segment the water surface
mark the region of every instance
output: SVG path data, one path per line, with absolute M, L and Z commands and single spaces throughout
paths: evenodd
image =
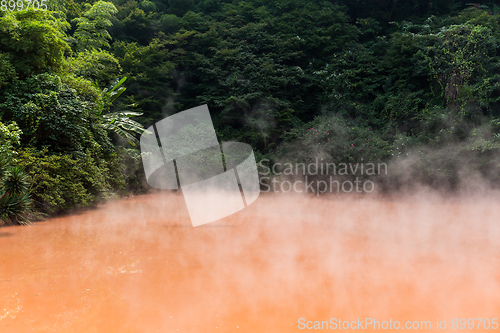
M 500 317 L 500 209 L 497 198 L 489 197 L 461 200 L 444 200 L 428 196 L 394 200 L 345 196 L 325 198 L 293 196 L 263 196 L 245 210 L 208 225 L 192 228 L 182 195 L 165 193 L 142 196 L 109 203 L 94 210 L 37 223 L 27 227 L 0 227 L 0 332 L 274 332 L 300 332 L 298 320 L 327 321 L 333 318 L 350 321 L 367 317 L 383 320 L 413 321 L 430 320 L 434 332 L 436 319 L 447 318 L 450 331 L 452 318 Z

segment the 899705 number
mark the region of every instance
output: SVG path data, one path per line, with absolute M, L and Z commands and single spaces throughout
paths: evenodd
M 499 325 L 497 322 L 498 318 L 452 318 L 452 329 L 484 329 L 498 329 Z
M 14 11 L 29 10 L 30 8 L 36 11 L 39 10 L 45 11 L 48 10 L 46 3 L 46 0 L 24 0 L 26 1 L 20 0 L 0 0 L 0 11 Z

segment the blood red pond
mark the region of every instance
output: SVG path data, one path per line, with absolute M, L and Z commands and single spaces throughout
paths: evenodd
M 214 223 L 192 228 L 182 195 L 171 193 L 147 195 L 108 203 L 94 210 L 24 226 L 0 228 L 0 332 L 280 332 L 297 332 L 320 327 L 332 329 L 337 325 L 357 325 L 358 317 L 365 331 L 379 331 L 377 324 L 367 325 L 366 318 L 394 326 L 396 321 L 406 329 L 430 323 L 426 331 L 436 331 L 438 321 L 450 331 L 464 319 L 474 318 L 474 331 L 494 332 L 493 318 L 500 318 L 500 211 L 498 196 L 447 200 L 428 195 L 388 200 L 371 196 L 351 197 L 262 196 L 245 210 Z

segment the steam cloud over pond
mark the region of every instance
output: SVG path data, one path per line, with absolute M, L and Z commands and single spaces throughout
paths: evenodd
M 21 227 L 0 227 L 1 260 L 0 265 L 0 332 L 300 332 L 298 318 L 314 321 L 335 319 L 348 320 L 369 317 L 380 320 L 417 321 L 430 320 L 434 331 L 437 318 L 447 318 L 450 329 L 452 318 L 496 318 L 500 312 L 500 208 L 496 194 L 464 199 L 444 199 L 428 193 L 402 198 L 391 199 L 367 195 L 312 196 L 285 194 L 265 194 L 243 211 L 213 223 L 192 228 L 182 194 L 164 193 L 137 197 L 109 203 L 96 210 Z

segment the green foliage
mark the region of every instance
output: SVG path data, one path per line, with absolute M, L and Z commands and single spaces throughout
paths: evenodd
M 422 1 L 415 0 L 403 1 L 384 0 L 369 2 L 361 0 L 343 0 L 339 2 L 343 4 L 348 8 L 348 14 L 355 20 L 359 18 L 363 19 L 371 17 L 383 23 L 384 28 L 389 28 L 389 22 L 406 20 L 411 19 L 418 19 L 425 18 L 432 15 L 439 15 L 443 16 L 455 12 L 464 6 L 464 2 L 460 0 L 444 0 Z
M 491 29 L 483 25 L 472 25 L 472 20 L 463 24 L 444 27 L 435 35 L 434 43 L 419 52 L 434 77 L 440 85 L 442 93 L 449 104 L 459 100 L 463 104 L 473 99 L 485 106 L 489 104 L 488 97 L 498 86 L 496 82 L 500 77 L 489 74 L 498 68 L 496 53 L 498 45 Z
M 111 78 L 117 77 L 121 70 L 121 67 L 118 60 L 113 55 L 106 51 L 100 50 L 92 49 L 76 53 L 75 56 L 67 58 L 65 65 L 65 71 L 72 74 L 73 76 L 86 79 L 93 82 L 97 81 L 98 85 L 103 86 L 107 85 Z
M 69 29 L 69 24 L 58 13 L 47 11 L 23 10 L 25 11 L 0 11 L 0 64 L 2 65 L 0 71 L 0 85 L 16 76 L 22 79 L 34 74 L 38 74 L 44 71 L 49 70 L 56 71 L 60 69 L 64 56 L 70 49 L 65 40 L 66 38 L 65 30 Z
M 76 24 L 76 30 L 73 36 L 77 42 L 76 50 L 85 50 L 108 48 L 111 37 L 107 29 L 112 26 L 111 19 L 113 14 L 117 13 L 116 7 L 110 2 L 100 0 L 96 2 L 80 17 L 78 17 L 73 20 Z
M 0 123 L 0 158 L 7 160 L 15 158 L 16 154 L 15 147 L 20 144 L 20 139 L 22 132 L 19 128 L 15 122 L 13 122 L 7 125 L 1 122 Z
M 134 148 L 122 148 L 119 152 L 122 159 L 121 161 L 116 158 L 116 167 L 112 170 L 120 170 L 125 176 L 127 187 L 127 191 L 130 193 L 139 194 L 148 192 L 150 188 L 149 187 L 144 176 L 144 169 L 142 159 L 141 150 Z
M 184 109 L 206 103 L 210 105 L 217 125 L 227 138 L 244 140 L 262 151 L 282 141 L 281 133 L 312 118 L 319 113 L 325 92 L 324 84 L 314 73 L 324 67 L 332 53 L 339 51 L 357 38 L 357 29 L 348 23 L 341 7 L 327 3 L 320 5 L 312 1 L 295 1 L 265 4 L 257 1 L 251 2 L 236 1 L 222 6 L 220 11 L 215 14 L 216 20 L 198 13 L 188 12 L 182 19 L 183 29 L 166 38 L 172 42 L 172 53 L 178 69 L 173 86 L 179 94 L 171 109 Z
M 171 59 L 176 54 L 171 54 L 169 48 L 173 42 L 167 41 L 164 36 L 160 36 L 146 46 L 141 46 L 136 43 L 116 42 L 113 45 L 113 52 L 119 60 L 122 67 L 124 75 L 128 78 L 127 82 L 129 87 L 121 100 L 123 104 L 127 105 L 136 104 L 135 111 L 148 114 L 142 118 L 143 123 L 149 123 L 155 119 L 161 119 L 163 112 L 167 111 L 169 101 L 173 100 L 172 73 L 174 66 Z M 118 101 L 116 108 L 123 109 L 123 105 Z
M 111 90 L 104 89 L 102 96 L 102 101 L 99 114 L 97 115 L 101 117 L 102 122 L 101 126 L 106 130 L 114 132 L 123 139 L 127 140 L 133 147 L 139 142 L 133 133 L 141 134 L 145 131 L 143 125 L 129 118 L 143 115 L 141 113 L 130 111 L 124 111 L 103 113 L 103 111 L 108 109 L 109 106 L 127 89 L 121 85 L 126 81 L 127 77 L 124 77 L 115 84 Z
M 5 121 L 15 121 L 23 131 L 21 141 L 23 145 L 38 148 L 48 147 L 53 152 L 76 152 L 83 153 L 89 148 L 95 155 L 104 150 L 110 152 L 112 148 L 109 139 L 99 126 L 93 103 L 88 102 L 79 98 L 77 91 L 68 87 L 57 75 L 41 74 L 15 84 L 7 91 L 1 92 L 0 114 Z
M 146 12 L 152 12 L 156 10 L 156 6 L 155 3 L 147 0 L 144 0 L 140 2 L 140 7 Z
M 115 132 L 118 135 L 123 139 L 127 140 L 132 146 L 136 146 L 138 142 L 137 138 L 135 137 L 133 133 L 142 134 L 144 131 L 144 127 L 139 123 L 129 118 L 131 117 L 143 115 L 140 113 L 129 111 L 122 111 L 120 112 L 115 112 L 109 113 L 102 115 L 104 123 L 102 125 L 106 130 Z
M 0 11 L 0 165 L 3 169 L 0 191 L 0 214 L 14 221 L 29 215 L 31 201 L 22 167 L 33 181 L 32 194 L 38 209 L 53 213 L 89 205 L 127 190 L 132 191 L 146 189 L 139 150 L 113 147 L 113 142 L 121 142 L 115 133 L 134 145 L 145 127 L 178 111 L 208 103 L 220 141 L 239 140 L 252 145 L 258 158 L 283 159 L 309 163 L 317 158 L 336 163 L 398 161 L 410 161 L 412 176 L 429 184 L 457 185 L 460 160 L 473 159 L 473 169 L 495 180 L 500 136 L 499 37 L 498 6 L 471 4 L 453 0 L 417 1 L 342 1 L 288 0 L 271 2 L 260 0 L 79 1 L 55 1 L 49 9 L 58 11 Z M 437 149 L 437 153 L 425 160 L 419 152 L 428 152 L 423 145 Z M 438 171 L 425 167 L 426 163 L 438 165 Z M 65 33 L 70 27 L 65 17 L 73 23 L 70 36 Z
M 161 25 L 159 21 L 159 16 L 153 12 L 146 13 L 143 9 L 137 7 L 137 2 L 130 1 L 118 7 L 118 11 L 115 19 L 112 20 L 113 26 L 109 29 L 110 33 L 115 40 L 120 40 L 128 42 L 137 42 L 143 45 L 147 45 L 151 40 L 160 30 L 158 29 Z
M 173 33 L 177 31 L 180 27 L 182 22 L 181 23 L 181 18 L 180 18 L 173 14 L 164 14 L 163 16 L 162 14 L 160 21 L 162 28 L 163 31 L 167 33 Z
M 29 190 L 30 183 L 27 175 L 18 167 L 12 167 L 4 172 L 2 184 L 5 191 L 10 194 L 17 196 L 21 195 Z
M 7 53 L 0 52 L 0 89 L 6 84 L 16 79 L 17 78 L 16 71 L 14 67 L 11 62 L 11 54 Z
M 78 207 L 87 207 L 99 201 L 111 198 L 116 196 L 115 189 L 125 189 L 125 181 L 119 165 L 120 157 L 116 154 L 111 155 L 106 159 L 94 159 L 89 151 L 80 158 L 76 158 L 68 154 L 50 154 L 47 149 L 37 150 L 30 148 L 21 150 L 19 154 L 19 165 L 26 170 L 33 181 L 32 195 L 37 203 L 39 209 L 49 213 L 54 213 Z
M 170 0 L 169 2 L 170 4 L 170 8 L 169 6 L 168 12 L 181 17 L 189 11 L 193 9 L 194 9 L 195 5 L 194 0 Z
M 14 223 L 25 224 L 29 222 L 28 218 L 38 216 L 32 213 L 32 200 L 29 192 L 30 188 L 30 180 L 27 174 L 23 172 L 21 168 L 15 166 L 11 166 L 9 158 L 1 154 L 0 155 L 0 225 L 7 223 Z
M 17 166 L 12 166 L 12 164 L 17 162 L 17 158 L 18 154 L 16 149 L 20 142 L 21 131 L 15 122 L 6 125 L 0 121 L 0 226 L 4 223 L 27 223 L 27 219 L 32 213 L 32 202 L 29 191 L 30 189 L 30 180 L 26 174 Z
M 331 114 L 318 117 L 306 124 L 301 128 L 297 128 L 287 133 L 287 137 L 291 142 L 284 145 L 279 151 L 276 158 L 280 159 L 293 157 L 296 162 L 309 163 L 315 163 L 316 159 L 325 163 L 356 163 L 360 162 L 369 163 L 378 163 L 386 160 L 391 155 L 391 144 L 381 138 L 372 130 L 368 127 L 357 126 L 354 122 L 345 119 L 337 114 Z

